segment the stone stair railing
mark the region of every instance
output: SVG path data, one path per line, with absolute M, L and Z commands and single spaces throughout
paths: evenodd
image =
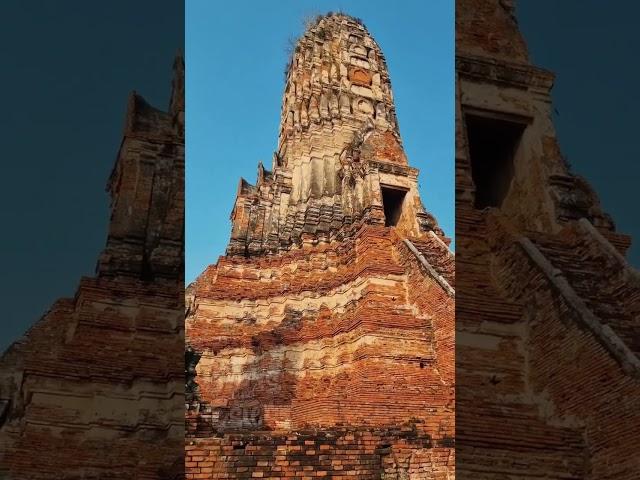
M 636 286 L 640 287 L 640 272 L 631 266 L 617 248 L 598 231 L 589 220 L 585 218 L 581 218 L 577 223 L 578 227 L 584 232 L 588 234 L 592 241 L 600 246 L 602 251 L 616 262 L 621 270 L 622 274 Z
M 640 379 L 640 361 L 637 357 L 613 330 L 589 309 L 585 302 L 575 291 L 561 271 L 554 267 L 530 239 L 524 236 L 517 238 L 517 242 L 530 259 L 545 276 L 550 284 L 554 288 L 570 309 L 576 313 L 575 319 L 584 327 L 593 334 L 596 339 L 616 360 L 625 372 Z
M 450 297 L 455 298 L 455 290 L 443 276 L 439 274 L 433 266 L 429 262 L 425 257 L 415 246 L 410 240 L 406 238 L 402 240 L 409 249 L 416 257 L 420 263 L 428 273 L 443 289 Z

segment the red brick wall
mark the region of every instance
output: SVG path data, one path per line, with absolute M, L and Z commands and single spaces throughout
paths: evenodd
M 448 479 L 453 477 L 455 465 L 454 450 L 446 442 L 434 444 L 429 436 L 414 425 L 401 428 L 381 430 L 343 429 L 289 433 L 276 433 L 264 432 L 249 434 L 229 434 L 219 438 L 191 439 L 186 446 L 186 479 L 248 479 L 257 478 L 274 479 L 285 478 L 308 479 L 319 478 L 372 480 L 381 478 L 398 480 L 406 478 L 433 479 Z
M 208 269 L 196 284 L 196 313 L 186 321 L 187 341 L 204 355 L 197 368 L 201 399 L 217 411 L 212 413 L 211 422 L 234 416 L 233 428 L 262 425 L 279 429 L 288 420 L 291 426 L 320 425 L 393 425 L 416 418 L 429 421 L 432 435 L 453 434 L 454 374 L 454 302 L 433 279 L 423 272 L 416 258 L 389 227 L 365 226 L 353 241 L 252 260 L 222 257 L 216 267 Z M 307 304 L 295 319 L 276 320 L 276 311 L 283 302 L 304 302 L 305 296 L 317 298 L 317 308 Z M 287 352 L 319 351 L 323 354 L 311 353 L 300 365 L 292 366 L 287 359 Z M 236 301 L 258 303 L 271 312 L 267 318 L 255 319 L 257 306 L 236 307 Z M 344 308 L 335 310 L 326 306 L 336 295 L 344 298 Z M 235 371 L 230 357 L 251 358 Z M 211 310 L 205 310 L 206 304 L 216 306 Z M 246 419 L 243 423 L 234 411 Z

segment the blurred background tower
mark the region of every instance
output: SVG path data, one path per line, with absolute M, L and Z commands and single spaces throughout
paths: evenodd
M 184 342 L 183 315 L 184 307 L 184 59 L 179 55 L 175 61 L 172 93 L 167 111 L 156 109 L 134 91 L 129 98 L 122 141 L 108 185 L 111 196 L 111 216 L 106 246 L 98 260 L 95 277 L 82 277 L 74 298 L 59 299 L 38 322 L 6 350 L 0 361 L 0 477 L 10 479 L 70 479 L 89 478 L 112 479 L 177 479 L 183 474 Z
M 613 221 L 602 209 L 596 194 L 585 180 L 573 174 L 560 153 L 551 119 L 553 74 L 532 65 L 516 21 L 513 2 L 502 0 L 459 0 L 456 7 L 456 215 L 458 296 L 456 310 L 457 473 L 464 478 L 636 478 L 640 469 L 637 432 L 640 425 L 640 361 L 640 338 L 637 320 L 640 304 L 638 274 L 624 259 L 631 238 L 616 231 Z

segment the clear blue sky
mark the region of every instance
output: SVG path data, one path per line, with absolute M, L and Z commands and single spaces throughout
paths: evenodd
M 385 1 L 303 1 L 286 0 L 275 2 L 247 1 L 220 3 L 207 0 L 189 0 L 186 4 L 186 108 L 187 122 L 186 205 L 186 281 L 190 282 L 223 253 L 230 235 L 230 216 L 240 176 L 254 184 L 259 159 L 269 167 L 276 146 L 288 39 L 302 34 L 304 17 L 330 11 L 340 11 L 361 18 L 384 52 L 389 67 L 401 134 L 410 164 L 420 169 L 420 189 L 425 207 L 435 215 L 448 236 L 454 236 L 454 2 L 447 0 L 389 2 Z

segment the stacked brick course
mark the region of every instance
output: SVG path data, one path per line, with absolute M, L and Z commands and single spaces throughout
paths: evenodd
M 454 466 L 453 454 L 450 443 L 444 442 L 443 446 L 434 444 L 429 437 L 414 427 L 401 429 L 337 429 L 329 431 L 299 431 L 294 434 L 281 433 L 231 434 L 221 438 L 213 438 L 188 444 L 186 448 L 186 466 L 190 478 L 210 479 L 293 478 L 305 479 L 326 478 L 336 479 L 379 478 L 398 480 L 403 478 L 448 479 Z
M 259 167 L 257 186 L 241 181 L 232 215 L 233 227 L 227 253 L 205 271 L 188 290 L 186 328 L 189 370 L 196 376 L 189 384 L 187 408 L 187 478 L 452 478 L 454 470 L 454 316 L 454 261 L 444 234 L 421 204 L 417 188 L 417 170 L 409 166 L 401 144 L 388 74 L 382 53 L 361 22 L 343 14 L 329 14 L 314 21 L 297 44 L 287 74 L 279 141 L 272 172 Z M 383 191 L 386 187 L 402 193 L 394 213 Z

